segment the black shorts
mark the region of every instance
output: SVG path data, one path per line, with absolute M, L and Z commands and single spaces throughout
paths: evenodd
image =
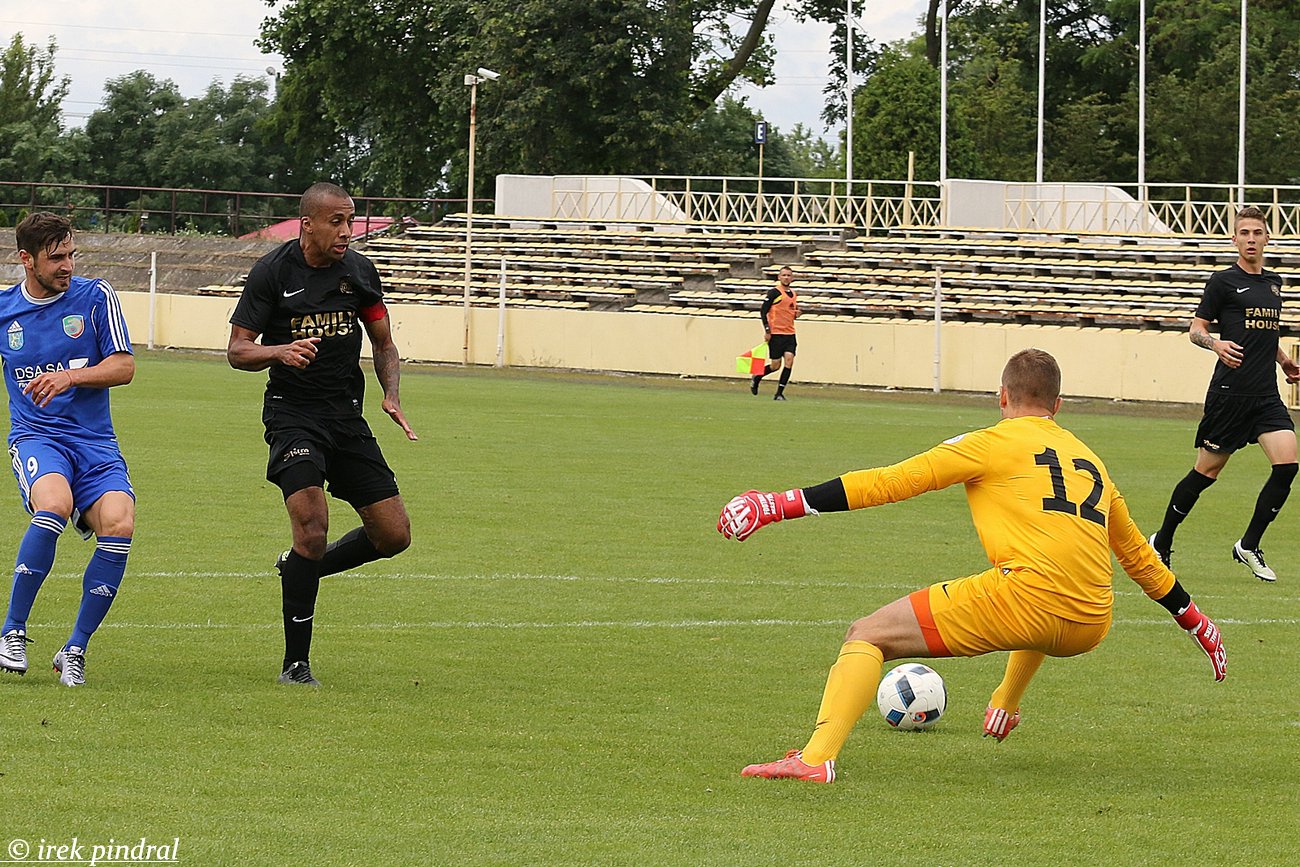
M 270 447 L 266 478 L 273 483 L 286 468 L 302 462 L 310 462 L 317 467 L 328 482 L 328 493 L 358 509 L 398 495 L 399 491 L 394 474 L 385 461 L 379 446 L 364 418 L 329 419 L 311 418 L 296 413 L 266 409 L 263 414 L 266 440 Z
M 797 342 L 794 334 L 772 334 L 769 339 L 768 343 L 769 349 L 769 358 L 773 360 L 778 360 L 787 352 L 793 355 L 796 354 Z
M 1206 396 L 1203 415 L 1197 430 L 1194 446 L 1218 454 L 1230 454 L 1257 441 L 1261 434 L 1282 430 L 1295 430 L 1294 420 L 1278 395 L 1256 396 L 1211 393 Z

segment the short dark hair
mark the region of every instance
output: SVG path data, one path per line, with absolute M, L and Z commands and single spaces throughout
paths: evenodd
M 1267 221 L 1264 212 L 1259 207 L 1251 205 L 1243 207 L 1236 212 L 1234 223 L 1234 229 L 1243 219 L 1253 219 L 1262 222 L 1267 228 Z
M 72 225 L 68 218 L 47 212 L 34 212 L 21 221 L 15 231 L 17 249 L 26 252 L 35 259 L 41 251 L 49 254 L 65 240 L 72 236 Z
M 300 202 L 300 217 L 311 216 L 324 200 L 338 198 L 350 198 L 349 194 L 339 185 L 329 182 L 319 182 L 310 186 L 302 195 Z
M 1050 409 L 1061 394 L 1061 374 L 1059 366 L 1053 356 L 1041 349 L 1029 348 L 1020 351 L 1011 356 L 1004 368 L 1001 381 L 1007 391 L 1009 399 L 1016 403 L 1031 404 Z

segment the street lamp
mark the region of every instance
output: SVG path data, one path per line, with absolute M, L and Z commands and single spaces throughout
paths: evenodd
M 853 43 L 855 30 L 865 36 L 869 35 L 868 28 L 863 20 L 853 15 L 853 0 L 846 0 L 845 17 L 846 38 L 845 53 L 845 96 L 846 102 L 845 151 L 846 194 L 851 197 L 854 177 L 853 170 L 853 111 L 854 89 Z M 866 0 L 863 0 L 864 15 Z
M 464 329 L 463 364 L 468 365 L 470 360 L 471 286 L 472 256 L 472 236 L 474 201 L 474 174 L 476 123 L 477 84 L 486 81 L 494 81 L 500 78 L 500 73 L 481 67 L 473 74 L 465 74 L 463 83 L 471 89 L 469 117 L 469 142 L 465 250 L 464 283 Z

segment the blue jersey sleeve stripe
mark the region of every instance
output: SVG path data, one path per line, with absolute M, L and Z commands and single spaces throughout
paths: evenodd
M 104 294 L 107 306 L 107 319 L 109 324 L 111 339 L 116 352 L 131 352 L 131 346 L 124 318 L 120 306 L 119 300 L 111 285 L 106 281 L 100 280 L 100 290 Z

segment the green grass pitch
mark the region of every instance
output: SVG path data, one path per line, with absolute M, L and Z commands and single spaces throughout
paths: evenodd
M 312 664 L 325 687 L 315 692 L 275 685 L 282 646 L 273 558 L 288 542 L 280 494 L 263 480 L 259 376 L 231 371 L 218 357 L 142 353 L 135 383 L 114 393 L 115 417 L 139 496 L 137 536 L 122 594 L 89 649 L 85 688 L 61 689 L 47 663 L 70 629 L 89 545 L 68 534 L 31 619 L 31 672 L 0 678 L 0 843 L 179 842 L 185 865 L 694 864 L 1280 864 L 1300 862 L 1299 547 L 1294 501 L 1264 540 L 1278 584 L 1263 586 L 1228 557 L 1268 469 L 1257 448 L 1237 456 L 1180 532 L 1173 564 L 1193 596 L 1224 629 L 1230 677 L 1215 685 L 1207 661 L 1164 612 L 1118 572 L 1115 628 L 1096 653 L 1045 664 L 1027 695 L 1022 726 L 1002 745 L 980 737 L 983 710 L 1004 658 L 934 661 L 949 687 L 948 715 L 932 733 L 894 733 L 870 709 L 844 749 L 834 786 L 740 779 L 739 768 L 803 744 L 847 623 L 913 588 L 985 567 L 960 489 L 857 514 L 830 515 L 766 529 L 741 546 L 714 532 L 719 507 L 746 487 L 780 489 L 899 459 L 998 418 L 993 398 L 900 396 L 792 386 L 788 403 L 752 398 L 744 384 L 407 368 L 401 396 L 420 441 L 411 445 L 381 413 L 371 374 L 367 413 L 396 472 L 413 519 L 414 546 L 401 556 L 323 581 Z M 1174 483 L 1190 468 L 1195 411 L 1115 412 L 1071 401 L 1060 417 L 1105 459 L 1144 531 L 1153 531 Z M 26 521 L 13 488 L 0 520 L 5 558 L 11 558 Z M 346 506 L 334 510 L 334 537 L 356 523 Z

